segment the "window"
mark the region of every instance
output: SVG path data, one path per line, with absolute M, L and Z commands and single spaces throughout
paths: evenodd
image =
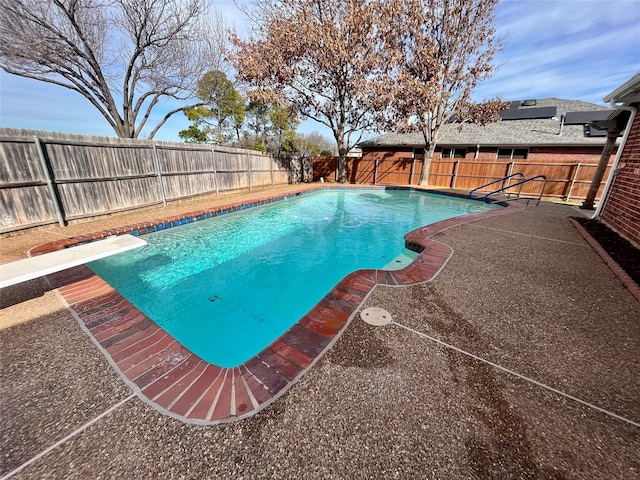
M 500 159 L 511 159 L 512 151 L 512 149 L 509 149 L 499 148 L 497 152 L 497 158 Z
M 527 158 L 528 154 L 528 149 L 501 148 L 498 148 L 497 153 L 497 159 L 516 159 L 523 160 Z
M 514 149 L 513 152 L 512 159 L 521 159 L 523 160 L 527 158 L 528 154 L 528 150 L 526 149 Z
M 441 153 L 441 157 L 444 158 L 465 158 L 466 156 L 466 148 L 442 148 Z
M 425 149 L 423 148 L 414 148 L 413 153 L 414 158 L 419 159 L 423 159 L 424 157 L 424 153 Z

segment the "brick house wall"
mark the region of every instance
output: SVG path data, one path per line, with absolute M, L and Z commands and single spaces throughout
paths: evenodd
M 636 114 L 618 164 L 619 174 L 614 178 L 608 196 L 601 212 L 601 221 L 614 230 L 629 240 L 640 249 L 640 114 Z M 632 105 L 638 109 L 640 104 Z
M 587 147 L 530 147 L 527 159 L 532 162 L 547 163 L 581 163 L 598 164 L 602 151 L 602 146 L 589 146 Z
M 602 145 L 579 147 L 522 147 L 528 150 L 527 161 L 541 163 L 585 163 L 596 164 L 599 162 L 602 151 Z M 376 157 L 380 159 L 390 159 L 397 160 L 403 158 L 411 158 L 413 154 L 413 147 L 395 147 L 388 149 L 382 147 L 377 148 L 363 148 L 363 157 L 367 156 L 367 160 Z M 491 147 L 481 146 L 479 150 L 478 160 L 484 160 L 498 162 L 508 162 L 508 159 L 497 159 L 497 147 Z M 470 161 L 474 161 L 476 152 L 475 148 L 460 147 L 467 148 L 464 159 Z M 434 154 L 434 160 L 438 160 L 442 158 L 442 149 L 438 146 Z

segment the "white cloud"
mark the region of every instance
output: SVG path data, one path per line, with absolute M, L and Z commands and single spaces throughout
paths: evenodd
M 506 99 L 552 96 L 600 103 L 605 95 L 630 78 L 640 69 L 640 31 L 637 27 L 640 22 L 640 3 L 635 1 L 596 2 L 507 0 L 498 5 L 496 23 L 498 34 L 504 36 L 507 43 L 504 51 L 499 58 L 499 67 L 494 77 L 484 82 L 476 92 L 476 98 L 481 99 L 499 95 Z
M 478 100 L 500 96 L 506 99 L 556 97 L 601 103 L 603 97 L 628 80 L 640 69 L 640 1 L 634 0 L 595 1 L 587 0 L 501 0 L 496 11 L 496 25 L 498 34 L 506 39 L 506 48 L 498 59 L 499 67 L 495 76 L 480 85 L 474 97 Z M 0 126 L 113 136 L 113 132 L 105 120 L 83 97 L 63 88 L 10 75 L 0 71 Z M 212 5 L 220 11 L 228 27 L 237 29 L 241 35 L 247 35 L 247 19 L 233 0 L 213 0 Z M 184 116 L 177 114 L 159 132 L 156 138 L 179 141 L 178 131 L 187 127 L 188 123 Z M 326 128 L 308 120 L 299 129 L 304 132 L 318 130 L 329 137 Z M 149 122 L 150 126 L 159 120 L 168 108 L 156 110 Z M 248 5 L 248 0 L 237 0 L 242 7 Z

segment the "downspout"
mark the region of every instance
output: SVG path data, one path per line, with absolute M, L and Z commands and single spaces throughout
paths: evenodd
M 611 105 L 613 109 L 629 111 L 630 115 L 622 140 L 619 146 L 612 166 L 600 200 L 594 214 L 591 218 L 596 220 L 600 215 L 605 204 L 612 184 L 614 179 L 617 174 L 618 165 L 632 127 L 637 110 L 637 108 L 629 106 L 616 106 L 612 100 Z

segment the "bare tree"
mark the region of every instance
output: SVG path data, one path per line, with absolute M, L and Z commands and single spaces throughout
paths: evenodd
M 119 137 L 135 138 L 139 137 L 153 110 L 163 99 L 193 100 L 198 78 L 205 72 L 222 68 L 222 55 L 225 30 L 221 17 L 215 12 L 211 15 L 207 0 L 12 0 L 0 2 L 0 67 L 9 73 L 65 87 L 82 95 L 101 113 Z M 153 138 L 161 126 L 174 114 L 201 104 L 198 100 L 167 113 L 152 129 L 149 138 Z
M 493 61 L 496 54 L 502 47 L 502 43 L 496 36 L 493 24 L 494 10 L 498 0 L 389 0 L 395 20 L 402 28 L 397 29 L 397 36 L 388 38 L 390 45 L 387 51 L 393 56 L 393 61 L 397 66 L 397 80 L 394 84 L 395 110 L 395 121 L 399 131 L 420 131 L 423 135 L 425 143 L 424 163 L 420 180 L 421 185 L 427 185 L 430 165 L 442 126 L 455 118 L 456 122 L 489 122 L 499 120 L 498 112 L 507 106 L 499 100 L 490 100 L 479 104 L 471 102 L 471 93 L 479 82 L 491 76 L 494 70 Z
M 295 136 L 295 144 L 300 156 L 307 158 L 312 158 L 324 155 L 333 156 L 334 154 L 335 147 L 330 140 L 318 132 L 312 132 L 308 134 L 299 133 Z
M 237 78 L 254 88 L 252 96 L 268 102 L 274 100 L 286 105 L 302 117 L 310 118 L 330 128 L 336 141 L 339 157 L 339 181 L 346 182 L 346 155 L 353 146 L 358 143 L 364 130 L 377 130 L 385 113 L 385 106 L 379 102 L 389 97 L 380 94 L 388 67 L 382 54 L 382 38 L 390 23 L 385 16 L 384 0 L 255 0 L 251 18 L 255 24 L 251 38 L 245 41 L 233 36 L 234 50 L 231 55 L 231 60 L 237 70 Z

